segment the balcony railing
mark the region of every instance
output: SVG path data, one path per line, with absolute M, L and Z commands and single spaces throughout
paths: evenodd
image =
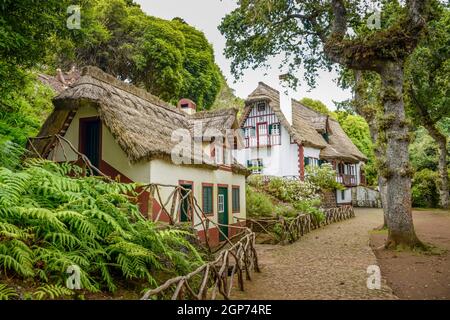
M 257 137 L 258 136 L 254 136 L 245 138 L 245 140 L 246 148 L 259 147 L 271 146 L 276 145 L 280 145 L 281 143 L 281 135 L 261 135 L 263 136 L 259 136 L 259 141 Z
M 356 186 L 357 184 L 357 180 L 355 175 L 347 175 L 343 174 L 339 175 L 339 173 L 336 178 L 336 181 L 344 185 L 345 186 Z

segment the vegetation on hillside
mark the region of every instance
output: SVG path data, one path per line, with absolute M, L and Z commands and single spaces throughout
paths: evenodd
M 337 189 L 342 189 L 342 185 L 336 182 L 336 173 L 330 164 L 324 164 L 320 167 L 315 167 L 307 166 L 305 181 L 288 179 L 277 177 L 265 177 L 258 175 L 250 176 L 248 180 L 247 195 L 247 215 L 250 217 L 273 217 L 279 215 L 287 217 L 291 217 L 295 216 L 299 213 L 310 213 L 320 220 L 323 218 L 323 213 L 320 208 L 321 202 L 321 193 L 327 191 Z
M 68 268 L 75 265 L 79 270 L 82 289 L 88 292 L 110 291 L 114 292 L 120 287 L 139 284 L 138 288 L 154 287 L 160 283 L 158 273 L 164 272 L 164 278 L 187 273 L 195 268 L 202 260 L 201 256 L 188 240 L 192 236 L 188 231 L 158 228 L 154 223 L 142 217 L 137 206 L 133 202 L 136 185 L 102 181 L 97 177 L 80 177 L 81 168 L 70 164 L 56 164 L 52 162 L 37 159 L 26 162 L 23 169 L 14 171 L 0 166 L 0 270 L 0 278 L 13 278 L 35 282 L 37 287 L 48 283 L 47 293 L 58 287 L 64 289 Z
M 47 64 L 54 69 L 58 67 L 68 69 L 73 65 L 80 67 L 87 65 L 95 65 L 106 72 L 144 88 L 166 101 L 176 104 L 180 98 L 189 98 L 196 102 L 200 110 L 208 109 L 213 105 L 221 85 L 221 72 L 215 62 L 213 48 L 202 33 L 179 18 L 170 21 L 150 16 L 143 12 L 139 6 L 131 1 L 121 0 L 98 0 L 96 1 L 82 1 L 81 13 L 83 20 L 82 30 L 72 30 L 70 34 L 62 39 L 56 36 L 52 40 L 52 48 L 47 57 Z

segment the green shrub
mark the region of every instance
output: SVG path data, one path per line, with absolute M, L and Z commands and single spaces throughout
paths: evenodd
M 320 208 L 321 201 L 317 199 L 312 199 L 314 200 L 305 200 L 299 201 L 294 204 L 294 208 L 299 212 L 313 215 L 317 220 L 319 222 L 324 221 L 325 217 L 324 213 Z
M 298 210 L 297 210 L 293 207 L 291 205 L 281 204 L 280 204 L 275 207 L 275 212 L 276 216 L 293 217 L 294 217 L 298 214 Z
M 338 189 L 339 190 L 343 190 L 344 188 L 341 184 L 336 181 L 336 172 L 333 168 L 331 164 L 327 163 L 323 163 L 320 167 L 314 166 L 306 166 L 306 170 L 305 181 L 310 183 L 318 188 L 323 191 L 330 190 Z
M 439 181 L 438 173 L 433 171 L 429 169 L 424 169 L 415 173 L 412 182 L 412 199 L 414 207 L 431 208 L 437 207 L 439 200 L 439 194 L 437 186 L 438 179 Z
M 247 185 L 246 192 L 246 200 L 247 216 L 252 217 L 269 217 L 273 215 L 274 211 L 274 207 L 268 196 L 263 193 L 259 192 L 251 187 Z

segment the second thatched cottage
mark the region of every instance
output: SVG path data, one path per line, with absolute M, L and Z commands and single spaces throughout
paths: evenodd
M 337 180 L 344 185 L 346 189 L 335 193 L 329 205 L 352 204 L 352 195 L 351 188 L 363 184 L 365 179 L 362 166 L 367 159 L 350 140 L 337 121 L 305 106 L 293 99 L 283 90 L 277 90 L 260 81 L 258 86 L 249 96 L 246 101 L 246 107 L 240 123 L 244 136 L 245 148 L 238 151 L 238 159 L 240 163 L 246 166 L 256 174 L 289 178 L 304 179 L 306 166 L 319 166 L 325 162 L 331 163 L 337 172 Z
M 191 190 L 209 219 L 227 225 L 239 224 L 238 219 L 245 218 L 246 212 L 245 189 L 245 180 L 250 171 L 233 160 L 231 149 L 234 145 L 234 139 L 231 147 L 226 143 L 227 131 L 238 129 L 237 110 L 231 109 L 208 112 L 196 112 L 195 102 L 185 99 L 181 100 L 177 106 L 172 106 L 147 92 L 131 85 L 124 83 L 94 67 L 85 67 L 79 79 L 63 90 L 53 101 L 55 108 L 39 133 L 41 137 L 59 134 L 89 158 L 93 165 L 112 178 L 119 177 L 122 182 L 137 182 L 147 184 L 179 185 Z M 62 151 L 52 139 L 36 140 L 35 147 L 42 156 L 59 161 L 77 161 L 78 154 L 68 149 Z M 153 219 L 160 208 L 160 203 L 149 198 L 149 193 L 143 193 L 139 200 L 140 211 L 146 216 Z M 181 205 L 179 217 L 181 221 L 190 220 L 197 229 L 200 237 L 204 237 L 200 218 L 192 214 L 191 204 L 187 198 L 187 202 Z M 210 225 L 209 240 L 214 244 L 224 239 L 216 227 Z M 160 189 L 163 202 L 169 197 L 171 189 Z M 233 232 L 232 228 L 222 227 L 222 231 L 230 236 Z M 199 152 L 195 152 L 195 141 L 199 147 Z

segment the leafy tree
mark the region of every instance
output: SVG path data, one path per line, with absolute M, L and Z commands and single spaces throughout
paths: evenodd
M 431 5 L 438 5 L 434 0 L 406 0 L 403 5 L 400 1 L 392 1 L 396 13 L 395 19 L 386 19 L 379 29 L 369 29 L 367 22 L 372 14 L 366 1 L 355 1 L 333 0 L 328 1 L 254 0 L 240 0 L 237 8 L 225 17 L 219 27 L 227 40 L 225 52 L 226 56 L 233 59 L 232 70 L 236 76 L 240 76 L 245 68 L 265 65 L 268 57 L 284 53 L 286 57 L 285 62 L 294 70 L 302 65 L 306 68 L 305 76 L 307 81 L 312 84 L 319 68 L 331 68 L 332 62 L 351 70 L 376 72 L 381 80 L 383 113 L 386 136 L 386 150 L 385 173 L 387 193 L 386 214 L 389 231 L 386 247 L 395 247 L 400 244 L 412 247 L 422 245 L 415 233 L 411 211 L 411 170 L 408 163 L 408 129 L 406 125 L 403 92 L 404 63 L 416 46 L 422 35 L 428 18 L 427 14 Z
M 336 113 L 338 120 L 342 128 L 355 145 L 368 159 L 368 160 L 364 168 L 367 182 L 370 185 L 375 185 L 377 180 L 377 172 L 375 164 L 375 160 L 374 147 L 370 132 L 369 126 L 364 118 L 358 115 L 353 115 L 346 112 L 341 111 Z
M 36 80 L 36 76 L 28 72 L 24 73 L 21 87 L 15 88 L 11 87 L 8 92 L 0 100 L 1 104 L 0 111 L 0 141 L 8 140 L 24 147 L 28 137 L 35 136 L 38 132 L 43 122 L 53 108 L 51 101 L 54 95 L 53 91 Z
M 128 80 L 167 101 L 175 103 L 181 98 L 189 98 L 196 102 L 200 109 L 209 109 L 213 104 L 220 88 L 220 70 L 214 61 L 214 54 L 212 46 L 208 42 L 203 33 L 190 26 L 179 18 L 169 21 L 146 15 L 139 6 L 130 1 L 120 0 L 106 0 L 88 1 L 81 1 L 82 7 L 82 29 L 74 30 L 70 36 L 63 39 L 56 37 L 52 39 L 53 48 L 56 53 L 48 56 L 48 62 L 55 68 L 59 67 L 68 68 L 74 64 L 79 66 L 94 65 L 111 74 L 123 80 Z
M 414 133 L 414 139 L 410 146 L 410 156 L 411 164 L 415 171 L 420 171 L 424 169 L 428 169 L 433 171 L 437 171 L 438 165 L 438 158 L 439 152 L 437 144 L 434 139 L 430 136 L 425 128 L 419 127 Z
M 314 110 L 323 114 L 333 116 L 332 112 L 331 112 L 325 104 L 319 100 L 315 100 L 310 98 L 305 97 L 300 100 L 300 101 L 302 104 Z
M 27 73 L 25 70 L 36 66 L 43 61 L 46 53 L 46 43 L 49 37 L 59 33 L 64 33 L 66 29 L 65 22 L 66 9 L 68 5 L 68 1 L 62 0 L 36 1 L 30 0 L 3 0 L 0 4 L 2 12 L 0 16 L 0 80 L 0 111 L 4 113 L 9 106 L 5 106 L 5 99 L 12 99 L 11 92 L 25 85 L 27 78 Z
M 449 182 L 447 172 L 447 152 L 448 136 L 441 129 L 439 123 L 445 119 L 450 117 L 450 80 L 450 10 L 443 9 L 441 15 L 441 19 L 430 22 L 429 32 L 409 59 L 406 70 L 406 87 L 408 96 L 407 103 L 410 117 L 416 125 L 423 125 L 436 142 L 439 149 L 440 205 L 444 208 L 449 208 L 450 204 L 449 187 Z

